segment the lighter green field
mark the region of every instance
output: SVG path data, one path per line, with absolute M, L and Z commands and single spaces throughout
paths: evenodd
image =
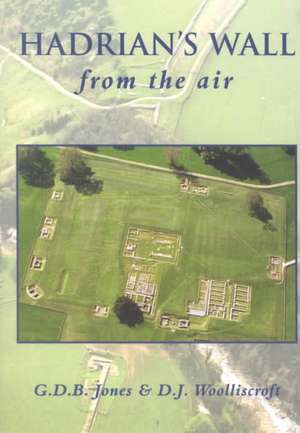
M 277 144 L 298 142 L 300 133 L 298 120 L 299 116 L 299 88 L 296 84 L 299 67 L 299 56 L 287 57 L 274 57 L 232 56 L 225 54 L 218 56 L 211 54 L 199 72 L 199 76 L 214 76 L 217 70 L 221 71 L 223 76 L 228 75 L 235 77 L 230 90 L 220 90 L 216 91 L 211 89 L 205 91 L 193 90 L 191 96 L 184 101 L 180 100 L 171 107 L 165 106 L 161 121 L 167 123 L 177 124 L 176 133 L 186 143 L 242 143 L 246 144 L 257 143 Z M 258 0 L 252 0 L 242 9 L 229 26 L 228 32 L 232 35 L 236 32 L 250 32 L 259 42 L 262 32 L 272 32 L 275 37 L 272 43 L 272 47 L 278 47 L 280 32 L 285 31 L 289 32 L 290 48 L 297 49 L 298 44 L 296 36 L 296 30 L 299 25 L 299 4 L 297 0 L 290 0 L 283 12 L 281 0 L 269 0 L 262 2 Z
M 249 217 L 247 207 L 247 189 L 215 182 L 205 182 L 210 188 L 209 198 L 203 198 L 179 192 L 180 179 L 174 175 L 130 166 L 123 163 L 106 161 L 92 156 L 86 159 L 105 184 L 102 194 L 91 196 L 82 196 L 71 187 L 57 185 L 65 191 L 64 198 L 60 203 L 50 200 L 51 191 L 39 190 L 20 183 L 20 256 L 19 283 L 20 321 L 19 336 L 20 340 L 115 341 L 217 340 L 294 340 L 295 325 L 293 321 L 286 322 L 286 308 L 289 312 L 296 308 L 293 302 L 294 282 L 290 277 L 285 287 L 267 279 L 266 272 L 268 254 L 287 256 L 287 243 L 286 198 L 279 194 L 263 193 L 265 203 L 273 216 L 274 232 L 264 230 L 262 223 Z M 120 324 L 112 312 L 108 319 L 95 317 L 93 313 L 93 305 L 100 304 L 112 305 L 123 290 L 127 281 L 128 261 L 122 254 L 124 242 L 129 225 L 146 227 L 180 234 L 182 247 L 176 264 L 160 263 L 158 269 L 159 291 L 155 318 L 145 320 L 144 324 L 131 328 Z M 186 301 L 196 298 L 199 278 L 229 280 L 252 286 L 251 315 L 240 323 L 205 318 L 192 320 L 191 330 L 172 332 L 158 327 L 158 313 L 169 313 L 185 315 Z M 54 238 L 49 241 L 39 239 L 40 224 L 44 215 L 57 217 L 58 221 Z M 37 282 L 46 294 L 38 301 L 31 300 L 25 292 L 25 285 Z M 41 272 L 29 270 L 28 265 L 32 253 L 47 258 L 45 269 Z M 28 314 L 28 305 L 24 310 L 24 304 L 46 308 L 46 314 Z M 67 314 L 65 320 L 57 320 L 57 312 L 49 319 L 49 309 Z M 49 148 L 48 153 L 55 159 L 59 151 Z M 49 320 L 57 323 L 56 329 L 48 324 Z M 289 242 L 293 233 L 289 232 Z
M 141 350 L 135 352 L 135 356 L 131 356 L 131 361 L 129 373 L 127 377 L 123 378 L 111 376 L 108 381 L 107 386 L 111 387 L 115 386 L 132 388 L 132 397 L 110 399 L 102 399 L 101 412 L 96 421 L 95 428 L 95 432 L 107 431 L 118 432 L 122 424 L 122 431 L 130 431 L 133 433 L 139 433 L 143 424 L 143 432 L 150 433 L 154 431 L 160 433 L 166 432 L 183 433 L 185 425 L 193 414 L 192 397 L 190 396 L 179 401 L 174 400 L 172 396 L 166 397 L 157 397 L 160 384 L 174 384 L 174 391 L 178 390 L 175 384 L 181 383 L 185 383 L 186 379 L 175 361 L 159 351 L 154 354 L 141 346 Z M 148 397 L 142 397 L 139 393 L 142 384 L 148 383 L 152 387 L 153 393 Z M 165 415 L 172 413 L 172 417 Z M 139 410 L 135 410 L 138 406 Z
M 246 151 L 259 166 L 271 183 L 289 181 L 295 177 L 295 159 L 287 154 L 280 146 L 272 146 L 271 150 L 269 146 L 249 146 Z M 149 147 L 146 145 L 141 147 L 130 147 L 125 150 L 116 149 L 110 146 L 104 147 L 99 146 L 96 152 L 106 155 L 128 160 L 166 167 L 170 167 L 170 160 L 168 156 L 169 148 L 161 146 L 156 146 L 149 151 Z M 191 146 L 181 146 L 177 158 L 178 165 L 183 167 L 185 170 L 213 176 L 219 176 L 230 179 L 238 180 L 225 173 L 218 170 L 211 165 L 205 163 L 202 158 L 196 154 Z M 254 183 L 259 183 L 259 179 L 246 179 L 245 182 Z

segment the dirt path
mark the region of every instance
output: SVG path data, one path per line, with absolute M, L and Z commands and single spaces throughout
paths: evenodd
M 207 175 L 188 171 L 175 171 L 171 169 L 159 166 L 142 163 L 141 162 L 131 161 L 119 158 L 106 155 L 92 153 L 87 151 L 81 150 L 80 152 L 91 157 L 97 157 L 102 159 L 109 160 L 126 164 L 150 169 L 163 172 L 175 174 L 179 174 L 185 176 L 190 176 L 202 179 L 228 184 L 244 187 L 245 188 L 261 190 L 267 190 L 289 186 L 294 186 L 296 181 L 287 181 L 273 184 L 259 185 L 238 181 L 227 179 L 220 177 Z
M 112 110 L 116 108 L 120 108 L 131 107 L 137 109 L 151 109 L 151 105 L 146 104 L 146 105 L 138 103 L 140 102 L 153 99 L 152 97 L 148 98 L 141 98 L 124 103 L 118 104 L 109 105 L 105 106 L 94 103 L 65 89 L 62 85 L 48 74 L 44 72 L 20 56 L 16 54 L 6 47 L 0 44 L 0 50 L 6 53 L 8 56 L 12 58 L 39 77 L 43 79 L 60 93 L 65 96 L 70 98 L 79 103 L 83 104 L 92 109 L 107 111 Z M 153 109 L 156 107 L 152 107 Z

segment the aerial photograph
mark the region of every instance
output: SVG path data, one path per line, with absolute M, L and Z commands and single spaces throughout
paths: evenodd
M 57 146 L 19 145 L 18 150 L 18 342 L 277 342 L 293 342 L 296 338 L 296 146 L 204 146 Z

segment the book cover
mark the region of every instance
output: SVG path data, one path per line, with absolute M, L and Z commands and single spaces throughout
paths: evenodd
M 300 433 L 299 392 L 299 351 L 297 321 L 297 198 L 297 145 L 299 138 L 299 37 L 297 31 L 300 9 L 296 0 L 284 4 L 278 0 L 192 0 L 188 2 L 101 0 L 26 2 L 3 0 L 0 7 L 2 36 L 0 44 L 0 274 L 1 344 L 0 383 L 2 412 L 0 430 L 10 433 L 120 433 L 131 432 L 226 433 Z

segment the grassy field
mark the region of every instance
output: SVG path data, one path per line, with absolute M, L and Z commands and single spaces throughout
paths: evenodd
M 148 46 L 152 46 L 151 42 L 153 35 L 153 31 L 165 38 L 168 32 L 177 32 L 185 29 L 198 8 L 199 4 L 199 0 L 191 0 L 182 7 L 174 7 L 169 1 L 154 0 L 151 4 L 151 13 L 145 14 L 145 5 L 141 2 L 137 0 L 131 1 L 130 8 L 135 14 L 128 13 L 128 5 L 125 3 L 121 3 L 117 0 L 109 0 L 109 6 L 115 21 L 116 27 L 121 29 L 131 35 L 135 34 L 142 31 L 143 36 Z M 131 56 L 125 56 L 121 59 L 122 65 L 129 75 L 135 75 L 137 83 L 148 83 L 151 75 L 164 69 L 166 62 L 169 57 L 168 53 L 162 51 L 161 53 L 154 57 L 145 56 L 137 52 L 133 59 Z M 134 91 L 136 96 L 159 96 L 159 92 L 152 90 L 137 87 Z M 139 17 L 138 21 L 135 16 Z
M 273 146 L 271 152 L 269 146 L 250 146 L 248 151 L 252 158 L 260 167 L 271 183 L 286 181 L 293 179 L 295 175 L 295 159 L 287 154 L 280 146 Z M 170 161 L 168 155 L 168 148 L 164 147 L 153 147 L 150 152 L 148 146 L 140 147 L 129 147 L 127 151 L 116 148 L 108 147 L 98 147 L 97 152 L 102 154 L 133 161 L 140 162 L 146 162 L 149 164 L 165 167 L 170 167 Z M 200 156 L 195 153 L 190 146 L 181 147 L 178 156 L 178 164 L 188 171 L 192 171 L 213 176 L 221 176 L 230 179 L 234 179 L 233 177 L 215 168 L 211 165 L 204 163 Z M 260 183 L 257 179 L 248 180 L 251 183 Z
M 283 340 L 286 334 L 291 340 L 295 330 L 290 320 L 287 329 L 283 286 L 267 279 L 266 268 L 268 254 L 286 256 L 287 237 L 293 237 L 293 231 L 287 233 L 286 208 L 286 198 L 279 193 L 263 193 L 265 204 L 273 216 L 274 231 L 264 230 L 261 222 L 250 217 L 247 208 L 247 189 L 213 182 L 204 182 L 210 189 L 209 197 L 203 198 L 179 192 L 180 179 L 176 175 L 157 172 L 116 162 L 105 161 L 92 155 L 86 159 L 105 184 L 101 195 L 83 196 L 70 187 L 57 183 L 56 189 L 64 189 L 64 197 L 62 201 L 45 200 L 45 195 L 50 199 L 51 191 L 29 188 L 20 181 L 20 315 L 27 320 L 21 320 L 20 339 L 27 340 L 32 333 L 34 319 L 24 309 L 23 303 L 46 308 L 47 312 L 39 323 L 47 322 L 48 309 L 67 313 L 63 330 L 60 334 L 61 320 L 56 327 L 45 325 L 43 331 L 36 330 L 36 339 L 56 340 L 55 335 L 60 335 L 62 340 L 121 341 L 190 340 Z M 121 324 L 111 311 L 108 319 L 93 316 L 94 304 L 112 305 L 125 287 L 129 260 L 124 258 L 122 252 L 129 225 L 146 227 L 178 233 L 182 236 L 182 247 L 177 264 L 161 263 L 157 266 L 159 288 L 156 314 L 165 313 L 185 315 L 186 301 L 197 298 L 199 278 L 228 280 L 252 286 L 251 316 L 238 323 L 204 317 L 193 321 L 189 331 L 172 331 L 158 327 L 158 320 L 146 319 L 143 325 L 131 329 Z M 56 216 L 58 220 L 53 240 L 47 241 L 38 238 L 42 215 Z M 23 287 L 34 282 L 38 283 L 46 294 L 38 301 L 30 300 Z M 43 272 L 28 269 L 30 253 L 48 258 Z M 293 284 L 286 284 L 289 311 L 295 309 L 292 300 Z M 55 159 L 60 151 L 48 148 L 48 153 Z M 40 194 L 41 201 L 35 194 Z
M 105 397 L 102 401 L 102 408 L 101 413 L 105 412 L 106 416 L 98 416 L 95 426 L 95 432 L 106 431 L 117 432 L 122 424 L 122 431 L 130 431 L 133 433 L 139 433 L 142 425 L 144 433 L 161 432 L 171 431 L 175 433 L 180 433 L 184 431 L 184 427 L 188 420 L 193 415 L 192 406 L 192 397 L 190 396 L 179 401 L 174 400 L 172 397 L 159 397 L 156 395 L 160 384 L 176 384 L 185 383 L 186 379 L 175 361 L 167 357 L 163 352 L 159 351 L 155 353 L 149 351 L 149 349 L 135 351 L 135 356 L 131 356 L 131 373 L 125 378 L 117 383 L 118 387 L 130 387 L 133 391 L 133 396 L 125 398 L 114 398 L 109 407 Z M 148 384 L 153 388 L 153 393 L 148 397 L 143 397 L 138 394 L 141 384 Z M 113 377 L 108 380 L 107 386 L 116 386 L 116 378 Z M 172 412 L 172 417 L 168 416 Z
M 39 383 L 60 383 L 69 385 L 80 382 L 82 371 L 81 365 L 85 354 L 84 346 L 76 345 L 61 346 L 45 345 L 41 346 L 32 344 L 24 346 L 16 344 L 16 319 L 15 315 L 16 307 L 15 302 L 5 303 L 15 295 L 15 277 L 13 271 L 15 264 L 15 258 L 5 258 L 5 269 L 1 267 L 0 281 L 4 282 L 4 289 L 1 294 L 5 298 L 0 304 L 1 316 L 0 323 L 1 327 L 0 340 L 2 349 L 1 360 L 1 385 L 6 392 L 1 393 L 0 401 L 1 407 L 5 415 L 1 421 L 1 429 L 11 433 L 19 433 L 24 430 L 24 426 L 33 433 L 43 432 L 48 433 L 55 431 L 73 432 L 81 430 L 77 426 L 83 425 L 85 416 L 80 399 L 42 398 L 37 398 L 32 390 Z M 15 405 L 11 402 L 19 402 L 17 417 Z
M 214 76 L 217 70 L 221 70 L 223 75 L 229 75 L 235 77 L 230 90 L 212 90 L 200 91 L 195 89 L 190 96 L 183 104 L 181 99 L 177 104 L 173 104 L 173 113 L 165 103 L 160 121 L 175 125 L 177 122 L 177 133 L 184 143 L 202 143 L 213 144 L 242 143 L 246 144 L 259 143 L 277 144 L 286 143 L 297 143 L 299 139 L 299 126 L 297 120 L 299 116 L 299 108 L 296 102 L 299 97 L 299 90 L 296 86 L 299 63 L 299 57 L 258 57 L 248 56 L 242 57 L 223 54 L 218 56 L 211 54 L 199 73 L 199 76 Z M 291 0 L 283 13 L 280 0 L 262 2 L 258 0 L 251 0 L 234 19 L 228 30 L 232 36 L 235 32 L 250 32 L 259 41 L 261 33 L 267 30 L 277 36 L 272 46 L 278 46 L 280 32 L 282 28 L 289 29 L 290 41 L 290 46 L 296 48 L 297 44 L 295 34 L 299 21 L 297 0 Z
M 60 312 L 37 307 L 24 304 L 26 305 L 22 305 L 20 317 L 19 316 L 20 323 L 19 325 L 21 329 L 25 329 L 23 336 L 24 340 L 28 341 L 51 340 L 59 340 L 63 327 L 65 319 L 65 314 Z M 45 325 L 41 328 L 40 327 L 41 320 Z
M 44 122 L 48 119 L 56 116 L 58 112 L 67 113 L 73 117 L 80 116 L 86 111 L 85 107 L 73 100 L 63 95 L 56 91 L 44 80 L 25 68 L 12 58 L 7 57 L 2 69 L 0 84 L 0 96 L 1 100 L 0 117 L 1 126 L 0 131 L 0 148 L 2 155 L 0 163 L 1 175 L 1 182 L 14 178 L 14 174 L 10 172 L 14 171 L 15 151 L 15 146 L 19 143 L 52 143 L 55 139 L 53 134 L 49 134 L 44 131 L 40 130 Z M 36 131 L 34 137 L 32 134 L 33 129 Z M 6 170 L 8 172 L 5 177 Z

